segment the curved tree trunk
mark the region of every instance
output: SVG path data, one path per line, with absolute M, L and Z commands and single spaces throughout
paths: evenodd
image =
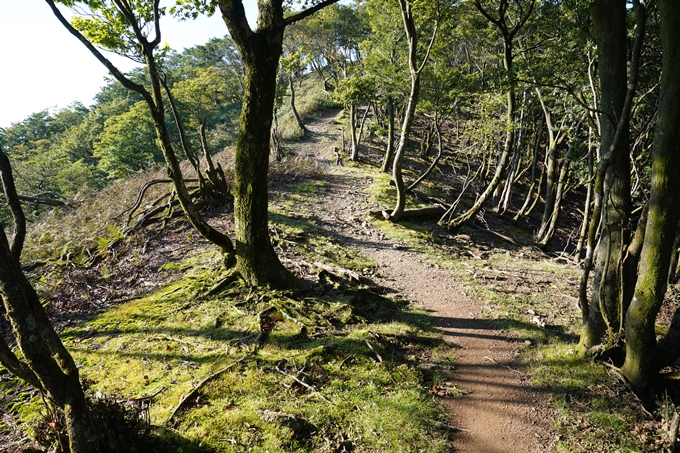
M 533 193 L 537 185 L 536 172 L 541 138 L 544 125 L 544 121 L 542 118 L 539 129 L 536 132 L 534 145 L 533 148 L 533 156 L 531 166 L 531 182 L 526 194 L 525 200 L 520 209 L 513 218 L 513 222 L 517 222 L 520 216 L 527 215 L 531 210 L 527 211 L 530 205 Z M 538 181 L 539 192 L 536 197 L 539 198 L 540 189 L 542 182 L 544 172 L 542 169 Z
M 292 71 L 289 75 L 290 102 L 290 107 L 293 114 L 299 127 L 302 131 L 303 135 L 307 133 L 307 129 L 298 112 L 295 105 L 295 90 L 293 80 L 293 74 Z
M 512 190 L 515 179 L 518 173 L 518 167 L 520 166 L 523 142 L 523 138 L 525 109 L 522 109 L 520 115 L 520 119 L 518 131 L 518 136 L 514 146 L 515 150 L 502 193 L 497 210 L 502 215 L 506 212 L 509 206 L 512 194 Z M 523 97 L 523 101 L 526 102 L 526 90 Z
M 639 265 L 638 278 L 632 303 L 626 313 L 626 359 L 621 371 L 634 388 L 643 395 L 653 395 L 653 384 L 658 368 L 656 337 L 654 326 L 656 317 L 664 298 L 678 216 L 677 206 L 680 188 L 680 113 L 677 108 L 680 103 L 680 4 L 673 0 L 660 0 L 661 35 L 663 55 L 661 86 L 658 115 L 652 159 L 652 179 L 646 230 Z
M 553 209 L 547 226 L 539 243 L 539 247 L 545 248 L 554 235 L 561 208 L 561 204 L 567 182 L 569 171 L 569 167 L 571 162 L 573 151 L 571 144 L 561 167 L 556 189 L 555 198 L 553 204 Z M 575 132 L 578 133 L 578 125 Z
M 221 248 L 225 256 L 225 263 L 230 267 L 235 263 L 234 246 L 228 236 L 209 225 L 201 215 L 192 200 L 188 190 L 184 182 L 178 160 L 175 154 L 165 120 L 164 104 L 161 79 L 155 58 L 154 51 L 160 43 L 160 32 L 158 22 L 160 18 L 159 5 L 155 2 L 153 13 L 156 22 L 154 38 L 151 42 L 139 27 L 138 19 L 132 9 L 118 9 L 132 27 L 144 58 L 152 87 L 150 93 L 145 87 L 130 80 L 122 73 L 86 38 L 68 22 L 61 12 L 55 5 L 54 0 L 46 0 L 56 17 L 69 32 L 84 44 L 87 49 L 99 60 L 124 87 L 140 94 L 148 105 L 154 124 L 156 132 L 168 169 L 169 176 L 173 181 L 178 199 L 189 221 L 200 234 L 209 241 Z
M 388 220 L 399 221 L 405 208 L 406 192 L 402 174 L 402 164 L 414 117 L 420 90 L 420 74 L 428 58 L 438 30 L 438 21 L 436 25 L 427 51 L 419 68 L 417 64 L 417 34 L 411 8 L 410 0 L 399 0 L 400 7 L 409 48 L 409 70 L 411 82 L 410 94 L 404 116 L 400 138 L 395 154 L 393 166 L 392 178 L 395 183 L 397 191 L 396 203 L 393 211 L 385 216 Z
M 545 116 L 545 121 L 547 126 L 549 142 L 546 157 L 546 168 L 545 172 L 546 178 L 546 186 L 544 210 L 540 227 L 535 239 L 539 244 L 544 245 L 544 240 L 550 225 L 551 218 L 553 213 L 556 200 L 558 180 L 557 175 L 558 147 L 564 135 L 559 132 L 555 135 L 555 128 L 552 122 L 552 116 L 545 103 L 540 89 L 536 87 L 536 91 L 543 111 Z
M 45 397 L 48 403 L 64 412 L 70 453 L 91 452 L 95 451 L 95 445 L 87 441 L 92 434 L 89 423 L 89 415 L 85 397 L 80 383 L 78 370 L 73 359 L 54 330 L 36 292 L 21 270 L 20 263 L 20 253 L 23 243 L 23 236 L 18 237 L 15 230 L 11 246 L 2 226 L 0 226 L 0 294 L 12 332 L 23 358 L 19 358 L 12 352 L 3 337 L 0 341 L 0 362 L 6 368 L 38 389 Z M 10 164 L 6 155 L 0 149 L 0 179 L 3 189 L 10 205 L 17 206 L 19 201 L 16 195 Z M 13 216 L 23 218 L 23 212 L 19 206 L 18 211 L 12 208 Z

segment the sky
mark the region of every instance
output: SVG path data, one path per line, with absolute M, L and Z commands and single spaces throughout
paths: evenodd
M 60 24 L 44 0 L 0 0 L 0 129 L 23 120 L 32 113 L 48 109 L 62 109 L 77 100 L 90 107 L 94 96 L 105 83 L 108 72 L 83 45 Z M 212 17 L 201 17 L 195 21 L 179 22 L 169 16 L 161 21 L 162 40 L 178 51 L 197 45 L 203 44 L 213 37 L 222 37 L 227 34 L 226 26 L 218 14 Z M 135 66 L 130 60 L 110 54 L 113 63 L 126 72 Z M 254 25 L 256 14 L 256 0 L 244 0 L 249 22 Z M 171 0 L 163 0 L 161 4 L 172 4 Z

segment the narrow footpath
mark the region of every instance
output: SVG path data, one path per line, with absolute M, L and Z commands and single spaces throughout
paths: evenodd
M 454 383 L 466 395 L 457 397 L 446 397 L 441 399 L 449 414 L 449 425 L 452 429 L 452 451 L 471 453 L 539 453 L 552 451 L 546 440 L 546 434 L 551 422 L 543 395 L 531 387 L 528 377 L 516 360 L 517 341 L 496 327 L 482 316 L 483 304 L 469 299 L 464 293 L 450 271 L 427 263 L 421 253 L 391 242 L 365 219 L 368 211 L 366 188 L 371 181 L 344 167 L 331 165 L 331 143 L 340 132 L 333 130 L 333 116 L 328 113 L 306 124 L 312 134 L 298 150 L 327 164 L 327 184 L 315 200 L 316 222 L 324 228 L 334 232 L 338 240 L 377 262 L 379 267 L 375 281 L 382 286 L 398 292 L 406 299 L 424 308 L 432 318 L 434 327 L 441 331 L 455 358 Z

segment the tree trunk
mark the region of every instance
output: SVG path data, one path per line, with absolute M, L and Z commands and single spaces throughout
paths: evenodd
M 645 17 L 644 9 L 636 8 L 638 28 L 630 71 L 630 81 L 628 81 L 627 52 L 626 2 L 622 0 L 596 0 L 589 5 L 598 47 L 601 94 L 599 109 L 609 115 L 601 126 L 601 158 L 595 185 L 595 203 L 581 285 L 587 282 L 587 275 L 592 265 L 593 243 L 597 224 L 601 223 L 601 235 L 597 247 L 594 266 L 593 293 L 589 304 L 585 299 L 581 300 L 582 311 L 588 315 L 582 330 L 581 344 L 588 347 L 598 344 L 606 334 L 605 342 L 609 345 L 619 341 L 623 325 L 623 296 L 629 283 L 622 279 L 622 262 L 624 250 L 629 240 L 628 222 L 630 215 L 630 183 L 629 122 L 632 100 L 636 85 L 640 51 L 644 34 Z M 580 298 L 585 297 L 585 290 L 581 287 Z
M 122 15 L 129 24 L 133 24 L 134 32 L 141 52 L 144 57 L 152 88 L 150 93 L 145 87 L 130 80 L 113 65 L 91 42 L 72 26 L 56 6 L 53 0 L 46 0 L 54 14 L 64 27 L 84 45 L 111 73 L 124 87 L 140 94 L 149 107 L 158 139 L 168 168 L 169 177 L 173 180 L 178 199 L 189 221 L 200 234 L 209 241 L 221 248 L 225 256 L 225 263 L 229 266 L 233 266 L 235 260 L 233 244 L 227 235 L 216 230 L 206 222 L 198 211 L 190 196 L 182 175 L 178 160 L 175 154 L 165 120 L 164 104 L 161 87 L 161 79 L 153 51 L 160 43 L 160 30 L 156 29 L 154 41 L 149 41 L 138 26 L 139 21 L 132 9 L 118 9 Z M 160 18 L 159 3 L 154 4 L 153 14 L 156 20 Z
M 296 108 L 295 103 L 295 90 L 293 80 L 293 75 L 292 71 L 289 75 L 290 102 L 290 108 L 293 113 L 297 123 L 301 130 L 303 135 L 308 131 L 304 124 Z
M 356 116 L 357 106 L 352 102 L 349 107 L 349 126 L 350 148 L 350 160 L 355 161 L 358 159 L 358 148 L 356 132 Z
M 561 208 L 561 204 L 567 182 L 569 172 L 569 168 L 571 161 L 573 152 L 572 145 L 570 145 L 562 164 L 557 184 L 553 208 L 548 225 L 539 243 L 539 247 L 545 248 L 554 235 Z M 576 129 L 576 134 L 578 134 L 578 125 Z
M 220 1 L 220 8 L 226 24 L 241 54 L 245 67 L 245 89 L 236 148 L 234 186 L 235 205 L 234 210 L 237 268 L 247 282 L 255 286 L 268 285 L 275 287 L 300 287 L 301 283 L 280 262 L 271 244 L 268 227 L 268 180 L 270 133 L 272 125 L 278 63 L 281 54 L 284 28 L 283 11 L 280 2 L 259 2 L 258 31 L 252 33 L 245 20 L 245 14 L 239 2 Z
M 520 120 L 518 136 L 515 145 L 515 151 L 513 157 L 497 210 L 503 215 L 509 206 L 512 193 L 512 188 L 515 181 L 520 163 L 522 151 L 521 150 L 523 143 L 524 119 L 525 113 L 525 109 L 522 109 L 520 115 Z M 523 101 L 526 102 L 526 90 L 523 97 Z
M 517 222 L 520 216 L 522 216 L 526 214 L 531 201 L 534 189 L 537 185 L 536 172 L 537 165 L 540 146 L 540 142 L 544 125 L 544 120 L 541 119 L 540 127 L 536 131 L 535 139 L 533 149 L 533 156 L 531 164 L 531 182 L 526 194 L 525 200 L 520 209 L 513 218 L 513 222 Z M 539 192 L 540 194 L 540 187 L 542 183 L 543 171 L 541 171 L 538 181 Z M 537 195 L 538 198 L 541 195 Z
M 15 233 L 11 247 L 3 229 L 0 225 L 0 294 L 13 336 L 23 356 L 20 360 L 10 349 L 4 339 L 0 340 L 0 362 L 6 368 L 36 387 L 45 397 L 48 403 L 64 412 L 70 452 L 75 453 L 95 451 L 94 445 L 87 441 L 91 434 L 88 422 L 88 410 L 75 362 L 54 330 L 36 292 L 21 270 L 20 263 L 20 251 L 23 244 L 23 237 L 18 238 Z M 9 204 L 15 206 L 18 202 L 9 161 L 6 155 L 0 149 L 0 179 Z M 23 213 L 19 206 L 19 211 L 12 210 L 16 221 L 16 215 L 23 219 Z
M 394 153 L 394 106 L 392 97 L 390 96 L 387 101 L 388 123 L 387 146 L 386 152 L 383 161 L 381 168 L 381 172 L 387 173 Z
M 396 186 L 397 194 L 395 207 L 388 217 L 393 221 L 398 221 L 405 208 L 406 191 L 402 175 L 402 163 L 414 118 L 416 105 L 418 101 L 420 89 L 420 74 L 429 57 L 429 53 L 437 33 L 438 25 L 437 21 L 426 55 L 418 68 L 417 63 L 417 34 L 411 8 L 410 0 L 399 0 L 400 7 L 409 49 L 409 71 L 411 82 L 410 94 L 404 116 L 400 138 L 395 154 L 393 166 L 392 178 Z
M 590 215 L 590 208 L 593 192 L 593 150 L 592 143 L 593 129 L 591 125 L 589 129 L 587 157 L 588 161 L 587 191 L 582 223 L 576 248 L 575 257 L 576 263 L 581 260 L 583 248 L 587 233 Z
M 652 158 L 652 179 L 646 230 L 639 265 L 638 278 L 632 302 L 626 314 L 626 357 L 622 372 L 633 388 L 643 395 L 653 394 L 653 381 L 658 369 L 657 347 L 654 326 L 656 317 L 664 298 L 678 215 L 677 207 L 680 188 L 680 115 L 677 108 L 680 103 L 680 4 L 673 0 L 660 0 L 661 39 L 663 60 L 658 115 Z
M 546 156 L 546 171 L 545 169 L 546 183 L 544 210 L 540 227 L 535 240 L 540 244 L 544 244 L 544 238 L 549 227 L 551 217 L 553 213 L 557 190 L 557 163 L 558 145 L 560 144 L 562 135 L 561 133 L 555 133 L 555 128 L 552 122 L 552 118 L 543 98 L 540 89 L 536 87 L 536 91 L 544 113 L 548 132 L 548 148 Z

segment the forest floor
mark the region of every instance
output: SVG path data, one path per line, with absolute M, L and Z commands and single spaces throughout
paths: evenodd
M 406 299 L 424 308 L 430 315 L 433 327 L 440 330 L 455 359 L 452 383 L 464 396 L 447 396 L 441 399 L 449 414 L 449 424 L 455 433 L 452 440 L 453 452 L 498 453 L 511 451 L 533 453 L 552 451 L 552 442 L 548 437 L 552 417 L 545 396 L 540 389 L 532 387 L 529 377 L 517 359 L 519 340 L 515 335 L 498 327 L 489 316 L 489 306 L 467 295 L 463 285 L 451 270 L 432 263 L 431 257 L 412 247 L 395 242 L 367 220 L 370 205 L 369 191 L 374 179 L 355 167 L 332 165 L 330 142 L 341 142 L 340 133 L 332 121 L 337 112 L 330 111 L 306 123 L 309 133 L 304 142 L 296 145 L 296 152 L 320 159 L 328 169 L 324 188 L 313 199 L 318 226 L 333 233 L 336 240 L 376 262 L 379 267 L 373 276 L 375 283 L 402 295 Z

